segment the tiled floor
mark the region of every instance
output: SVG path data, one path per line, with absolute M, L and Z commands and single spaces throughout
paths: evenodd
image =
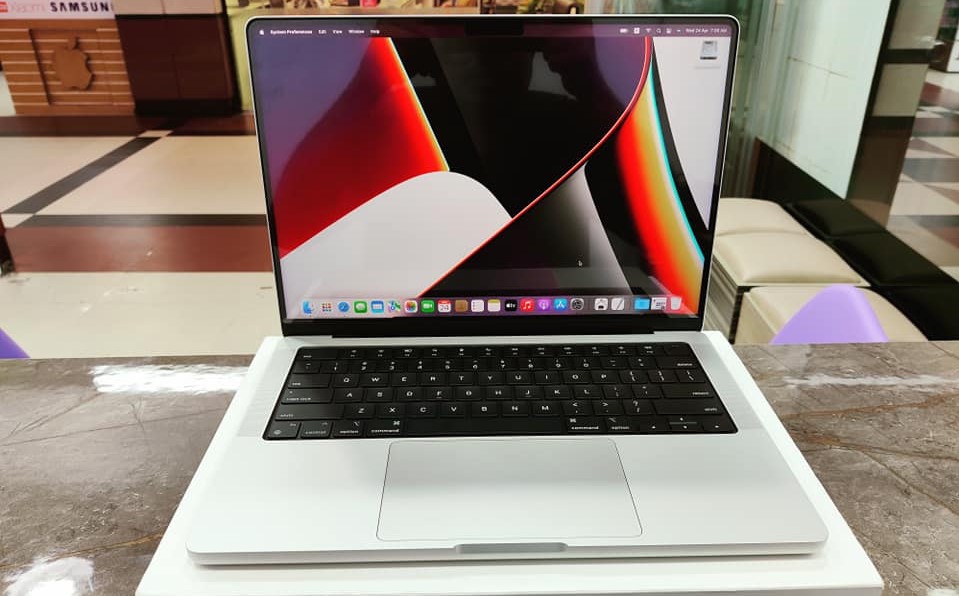
M 123 117 L 61 118 L 0 118 L 0 211 L 19 272 L 0 279 L 0 326 L 35 357 L 233 353 L 253 352 L 264 335 L 278 333 L 275 291 L 272 277 L 256 143 L 249 114 L 228 117 L 184 119 Z M 959 280 L 959 75 L 931 74 L 887 227 Z
M 0 279 L 0 326 L 34 357 L 232 353 L 254 352 L 263 336 L 279 332 L 256 144 L 249 116 L 229 118 L 163 122 L 153 119 L 118 118 L 68 119 L 0 119 L 0 180 L 0 208 L 18 273 Z M 86 136 L 96 129 L 115 133 L 109 136 Z M 79 136 L 54 136 L 80 132 Z
M 930 69 L 922 96 L 922 103 L 916 117 L 912 138 L 897 191 L 890 210 L 888 229 L 949 274 L 959 279 L 959 74 L 947 74 Z

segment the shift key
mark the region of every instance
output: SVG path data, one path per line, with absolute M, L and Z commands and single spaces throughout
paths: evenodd
M 676 415 L 713 415 L 725 413 L 722 404 L 716 399 L 663 399 L 653 401 L 654 408 L 659 415 L 669 416 Z
M 334 419 L 340 419 L 343 415 L 344 406 L 340 404 L 282 404 L 277 409 L 274 419 L 280 421 Z

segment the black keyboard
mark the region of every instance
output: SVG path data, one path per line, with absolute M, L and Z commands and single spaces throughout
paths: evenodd
M 737 430 L 688 343 L 649 343 L 639 344 L 314 348 L 299 349 L 263 437 L 268 440 L 527 435 L 648 434 L 675 433 L 733 433 Z

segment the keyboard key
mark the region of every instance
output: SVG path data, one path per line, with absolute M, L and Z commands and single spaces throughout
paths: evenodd
M 695 358 L 691 356 L 673 357 L 665 356 L 655 358 L 658 369 L 699 369 L 699 365 Z
M 408 416 L 412 418 L 429 417 L 435 417 L 437 414 L 437 404 L 426 402 L 415 402 L 408 404 L 406 411 Z
M 299 430 L 300 424 L 299 422 L 273 422 L 267 430 L 266 437 L 270 439 L 292 439 L 296 438 Z
M 316 421 L 304 422 L 300 424 L 299 439 L 314 439 L 327 438 L 330 436 L 333 422 L 326 420 L 322 420 L 320 421 Z
M 563 413 L 567 416 L 588 416 L 592 414 L 591 402 L 584 400 L 571 400 L 563 402 Z
M 696 384 L 690 383 L 679 383 L 675 384 L 662 386 L 662 392 L 665 397 L 672 398 L 696 398 L 715 397 L 715 394 L 710 386 L 705 383 Z
M 627 359 L 620 357 L 612 356 L 610 357 L 605 357 L 600 360 L 601 366 L 605 369 L 609 369 L 613 370 L 618 369 L 622 369 L 626 368 L 627 364 Z
M 330 386 L 331 375 L 323 374 L 291 374 L 287 383 L 287 388 L 324 388 Z
M 534 382 L 538 385 L 554 385 L 562 382 L 562 378 L 560 373 L 556 371 L 538 371 L 534 373 Z
M 441 386 L 447 384 L 447 377 L 446 373 L 438 372 L 420 373 L 420 384 L 427 386 Z
M 620 371 L 620 380 L 626 384 L 646 384 L 649 380 L 648 374 L 641 370 L 627 370 L 623 371 Z
M 655 369 L 647 371 L 647 374 L 651 383 L 661 384 L 668 383 L 676 383 L 677 379 L 675 373 L 671 370 L 664 370 Z
M 636 428 L 636 424 L 629 418 L 625 416 L 606 416 L 604 420 L 607 432 L 614 433 L 626 433 L 635 432 Z
M 421 388 L 415 387 L 407 387 L 403 388 L 396 389 L 397 398 L 401 401 L 417 401 L 423 398 L 423 392 Z
M 406 411 L 406 403 L 385 403 L 383 404 L 379 404 L 376 409 L 376 414 L 377 418 L 390 419 L 403 417 Z
M 480 400 L 483 394 L 481 388 L 474 386 L 469 387 L 455 387 L 455 399 L 465 401 Z
M 296 355 L 297 360 L 327 360 L 336 358 L 337 352 L 337 348 L 301 348 Z
M 407 436 L 482 436 L 505 435 L 552 435 L 563 434 L 563 426 L 562 419 L 557 417 L 489 418 L 468 417 L 464 418 L 413 419 L 407 420 Z
M 632 391 L 629 386 L 621 384 L 616 384 L 612 385 L 603 385 L 601 388 L 603 392 L 603 396 L 607 398 L 611 398 L 615 399 L 620 398 L 627 398 L 633 395 Z
M 512 388 L 504 386 L 494 386 L 492 387 L 487 387 L 485 391 L 485 395 L 487 399 L 492 399 L 496 400 L 503 399 L 512 399 Z
M 619 383 L 620 379 L 619 375 L 611 371 L 601 370 L 595 370 L 590 373 L 591 382 L 595 384 L 614 384 Z
M 706 377 L 704 372 L 700 370 L 676 370 L 677 379 L 682 383 L 706 383 Z
M 423 393 L 424 399 L 431 400 L 452 400 L 452 391 L 450 387 L 427 387 L 423 389 Z
M 278 421 L 332 419 L 337 419 L 343 417 L 344 409 L 343 405 L 327 404 L 282 404 L 277 408 L 274 419 Z
M 471 409 L 473 417 L 490 417 L 497 416 L 499 409 L 497 402 L 479 402 L 477 403 L 473 403 Z
M 479 383 L 481 385 L 489 386 L 496 385 L 503 385 L 505 382 L 505 378 L 503 372 L 483 372 L 478 375 Z
M 514 390 L 513 395 L 515 399 L 542 399 L 544 394 L 542 387 L 530 385 L 531 386 L 518 386 L 513 388 Z
M 572 434 L 599 434 L 605 431 L 602 418 L 587 416 L 575 416 L 565 418 L 567 430 Z
M 564 385 L 552 385 L 546 387 L 544 390 L 544 396 L 553 399 L 567 399 L 572 397 L 572 393 L 569 387 Z
M 590 377 L 587 371 L 567 371 L 563 373 L 563 381 L 567 384 L 584 384 L 590 382 Z
M 371 438 L 382 437 L 389 437 L 402 436 L 404 429 L 404 423 L 402 419 L 392 419 L 382 420 L 378 419 L 367 422 L 366 429 L 366 435 Z
M 321 362 L 320 372 L 329 374 L 350 372 L 350 361 L 342 360 L 329 360 Z
M 360 386 L 365 387 L 383 387 L 387 386 L 389 379 L 388 374 L 384 373 L 369 373 L 360 375 Z
M 374 406 L 367 404 L 350 404 L 345 409 L 345 417 L 349 419 L 365 419 L 372 418 L 374 413 Z
M 393 398 L 393 389 L 387 388 L 379 389 L 381 388 L 374 388 L 364 390 L 364 397 L 366 401 L 375 402 L 390 402 Z
M 662 390 L 659 386 L 647 384 L 631 385 L 634 397 L 639 398 L 657 398 L 663 396 Z
M 556 416 L 560 415 L 560 409 L 559 402 L 553 401 L 536 401 L 532 403 L 531 411 L 534 416 Z
M 590 399 L 596 399 L 604 397 L 603 391 L 597 385 L 578 385 L 573 387 L 573 398 Z
M 404 387 L 405 386 L 413 386 L 417 384 L 417 375 L 414 373 L 394 373 L 391 377 L 391 385 Z
M 652 403 L 650 400 L 634 399 L 626 399 L 621 402 L 625 412 L 628 415 L 635 415 L 642 416 L 654 414 Z
M 472 372 L 457 372 L 449 375 L 449 380 L 450 384 L 455 386 L 472 385 L 476 383 L 476 374 Z
M 333 386 L 342 388 L 345 387 L 354 387 L 358 386 L 359 380 L 359 374 L 348 373 L 346 374 L 341 374 L 333 375 Z
M 362 389 L 339 389 L 334 391 L 334 401 L 338 403 L 345 403 L 358 402 L 362 401 L 363 391 Z
M 624 413 L 622 405 L 620 402 L 612 400 L 597 400 L 593 402 L 593 410 L 596 415 L 620 415 Z
M 304 403 L 330 403 L 333 399 L 333 392 L 328 389 L 285 389 L 281 395 L 281 403 L 287 404 Z
M 341 420 L 334 422 L 331 434 L 332 438 L 355 438 L 363 436 L 364 421 L 360 420 Z
M 502 415 L 510 417 L 524 416 L 529 416 L 530 412 L 529 404 L 527 402 L 507 401 L 502 404 Z
M 668 344 L 663 347 L 665 355 L 674 356 L 679 356 L 692 354 L 692 350 L 688 344 Z
M 631 369 L 650 369 L 654 368 L 655 362 L 652 358 L 647 357 L 643 356 L 637 356 L 628 358 L 628 364 Z
M 528 372 L 511 372 L 506 374 L 506 382 L 511 385 L 528 385 L 532 383 L 532 375 Z
M 460 402 L 450 402 L 441 404 L 439 414 L 442 417 L 464 417 L 466 414 L 466 406 Z
M 295 362 L 291 372 L 297 374 L 308 374 L 319 373 L 322 365 L 320 361 L 307 360 L 305 361 L 299 361 Z
M 364 357 L 365 353 L 362 348 L 341 348 L 338 354 L 338 358 L 351 359 L 359 359 Z
M 708 415 L 721 414 L 725 411 L 718 399 L 661 399 L 653 402 L 656 412 L 661 415 Z
M 704 431 L 716 433 L 729 433 L 734 432 L 737 430 L 728 416 L 710 416 L 708 417 L 701 417 L 701 424 Z
M 668 427 L 664 419 L 657 417 L 641 417 L 639 418 L 634 418 L 631 420 L 636 426 L 638 432 L 646 434 L 656 434 L 668 432 Z
M 697 432 L 701 431 L 701 426 L 698 418 L 687 416 L 667 416 L 667 422 L 670 432 Z

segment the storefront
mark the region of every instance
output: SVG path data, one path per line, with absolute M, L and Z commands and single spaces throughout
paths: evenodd
M 0 0 L 0 58 L 16 114 L 21 115 L 58 115 L 133 114 L 134 106 L 128 75 L 111 2 L 103 0 L 73 1 Z

